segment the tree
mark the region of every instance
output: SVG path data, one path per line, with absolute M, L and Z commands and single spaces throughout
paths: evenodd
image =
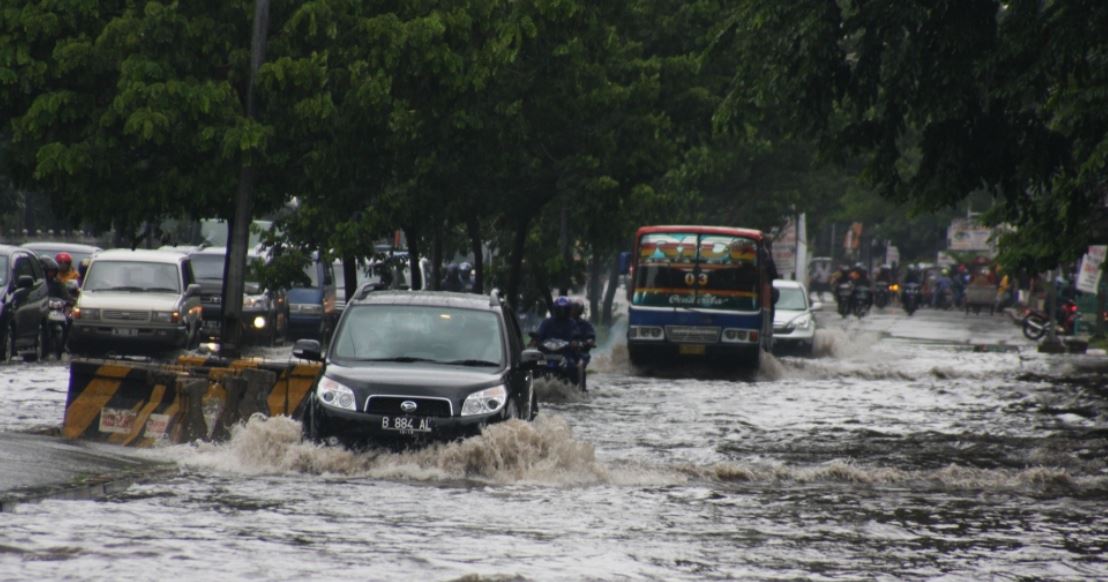
M 730 47 L 741 56 L 730 100 L 720 110 L 725 115 L 754 108 L 776 112 L 791 132 L 818 138 L 825 156 L 843 161 L 855 153 L 863 155 L 866 179 L 887 196 L 928 210 L 951 206 L 979 189 L 990 194 L 998 205 L 989 218 L 1016 226 L 1015 238 L 1037 251 L 1020 255 L 1026 266 L 1043 268 L 1072 257 L 1088 243 L 1089 221 L 1105 195 L 1108 116 L 1102 107 L 1091 106 L 1108 79 L 1104 61 L 1108 4 L 1080 1 L 915 0 L 910 2 L 842 0 L 818 3 L 785 3 L 745 0 L 732 12 Z

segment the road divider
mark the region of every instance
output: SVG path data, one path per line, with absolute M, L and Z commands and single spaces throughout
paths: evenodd
M 143 447 L 203 440 L 223 440 L 229 436 L 231 427 L 255 414 L 300 416 L 307 394 L 321 372 L 321 366 L 311 363 L 254 359 L 228 359 L 189 355 L 169 364 L 150 363 L 126 360 L 76 359 L 71 361 L 63 434 L 66 438 L 90 440 L 128 446 Z

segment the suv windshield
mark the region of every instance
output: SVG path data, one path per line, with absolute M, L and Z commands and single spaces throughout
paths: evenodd
M 212 280 L 223 280 L 225 256 L 214 254 L 201 254 L 197 253 L 190 256 L 193 272 L 197 279 Z
M 805 310 L 807 307 L 803 292 L 800 288 L 792 287 L 778 287 L 779 293 L 779 298 L 775 306 L 779 310 Z
M 175 264 L 149 262 L 98 260 L 91 264 L 82 289 L 93 291 L 165 292 L 170 293 L 180 293 L 180 286 L 178 270 Z
M 428 361 L 451 364 L 501 366 L 503 361 L 503 345 L 498 316 L 494 312 L 433 306 L 362 305 L 349 308 L 334 342 L 333 358 L 340 359 L 375 361 Z

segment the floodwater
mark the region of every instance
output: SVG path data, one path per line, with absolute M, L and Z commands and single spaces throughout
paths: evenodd
M 283 418 L 250 421 L 228 443 L 175 446 L 141 453 L 177 463 L 178 471 L 100 500 L 54 500 L 22 505 L 0 516 L 0 579 L 296 579 L 432 580 L 1031 579 L 1108 579 L 1108 425 L 1103 378 L 1081 371 L 1081 357 L 1040 357 L 1006 318 L 925 311 L 910 319 L 891 309 L 859 321 L 822 313 L 817 357 L 773 359 L 756 378 L 635 376 L 620 344 L 598 353 L 587 396 L 551 384 L 541 384 L 542 412 L 533 423 L 511 422 L 492 427 L 480 437 L 412 452 L 353 452 L 303 443 L 296 422 Z M 61 423 L 67 371 L 58 363 L 0 367 L 0 402 L 8 412 L 0 430 L 43 430 Z

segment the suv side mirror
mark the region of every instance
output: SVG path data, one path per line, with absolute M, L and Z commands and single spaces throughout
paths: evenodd
M 314 361 L 322 361 L 322 350 L 320 342 L 314 339 L 300 339 L 295 342 L 291 355 L 299 359 Z
M 529 348 L 521 351 L 521 366 L 526 369 L 534 368 L 539 362 L 543 361 L 544 357 L 543 353 L 539 349 Z
M 32 276 L 28 275 L 20 275 L 17 280 L 17 288 L 24 289 L 28 289 L 32 288 L 34 284 L 34 280 Z
M 201 286 L 196 283 L 192 283 L 187 286 L 185 292 L 185 296 L 189 297 L 199 295 L 201 291 Z

